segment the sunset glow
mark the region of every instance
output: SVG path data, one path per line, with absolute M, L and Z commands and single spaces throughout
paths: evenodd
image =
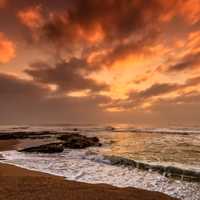
M 55 116 L 50 120 L 65 122 L 70 119 L 70 115 L 76 116 L 81 112 L 87 112 L 87 120 L 99 121 L 114 120 L 120 121 L 123 115 L 123 121 L 144 121 L 143 115 L 149 111 L 149 119 L 161 124 L 167 111 L 169 116 L 175 114 L 189 123 L 190 119 L 182 115 L 186 108 L 189 113 L 194 113 L 194 120 L 199 121 L 200 117 L 200 93 L 200 0 L 154 0 L 150 1 L 136 0 L 111 1 L 107 0 L 75 0 L 50 2 L 45 0 L 38 0 L 30 1 L 20 0 L 15 3 L 10 0 L 0 0 L 0 21 L 1 25 L 0 34 L 0 106 L 5 108 L 6 112 L 14 113 L 13 122 L 17 121 L 17 118 L 25 118 L 29 121 L 35 120 L 49 121 L 48 115 L 44 113 L 50 113 Z M 1 115 L 0 119 L 4 124 L 8 121 L 8 115 Z M 30 119 L 24 116 L 33 108 Z M 13 99 L 20 101 L 16 109 Z M 20 109 L 20 116 L 16 116 Z M 159 112 L 160 119 L 156 118 Z

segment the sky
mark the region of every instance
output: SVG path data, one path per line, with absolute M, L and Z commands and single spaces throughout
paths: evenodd
M 126 123 L 160 125 L 179 124 L 183 125 L 196 124 L 200 123 L 200 0 L 78 0 L 59 0 L 55 1 L 43 0 L 0 0 L 0 124 L 77 123 Z

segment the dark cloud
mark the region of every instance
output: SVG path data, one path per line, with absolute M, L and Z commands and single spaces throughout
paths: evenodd
M 169 72 L 173 72 L 173 71 L 175 72 L 187 70 L 190 70 L 200 66 L 200 52 L 196 52 L 198 53 L 191 53 L 183 57 L 179 62 L 174 65 L 168 67 L 167 71 Z
M 200 84 L 200 76 L 195 77 L 191 78 L 186 81 L 185 86 L 189 87 L 190 86 L 194 86 Z
M 22 120 L 27 118 L 32 119 L 32 113 L 37 106 L 38 102 L 42 102 L 43 100 L 44 99 L 48 97 L 49 93 L 48 89 L 46 89 L 36 84 L 31 81 L 27 81 L 22 79 L 18 79 L 17 77 L 9 75 L 4 74 L 0 74 L 0 105 L 1 109 L 0 122 L 3 123 L 13 123 L 17 121 L 20 122 L 20 118 Z
M 102 122 L 123 122 L 128 122 L 144 124 L 149 123 L 154 124 L 160 124 L 173 123 L 174 121 L 182 123 L 199 122 L 200 112 L 199 113 L 200 105 L 200 97 L 199 93 L 190 93 L 171 99 L 159 99 L 151 106 L 151 112 L 146 112 L 146 109 L 138 108 L 132 110 L 130 106 L 128 110 L 115 113 L 104 112 L 104 108 L 97 106 L 100 104 L 107 104 L 112 102 L 110 98 L 103 96 L 96 95 L 87 97 L 67 97 L 61 96 L 54 97 L 51 91 L 31 81 L 16 78 L 15 76 L 0 74 L 0 103 L 1 111 L 0 120 L 1 124 L 6 124 L 21 123 L 25 124 L 32 123 L 72 123 L 77 122 L 81 123 L 88 122 L 92 123 L 95 122 L 101 123 Z M 146 90 L 151 92 L 145 92 L 140 96 L 150 96 L 150 93 L 156 95 L 159 93 L 155 86 L 152 86 L 151 89 Z M 187 85 L 199 84 L 200 79 L 197 77 L 187 81 Z M 175 89 L 171 86 L 156 86 L 159 88 L 169 88 L 165 90 L 166 92 Z M 134 105 L 132 101 L 132 106 Z
M 198 51 L 199 35 L 199 6 L 190 0 L 184 2 L 173 0 L 168 1 L 152 0 L 58 0 L 57 3 L 47 0 L 19 0 L 15 1 L 7 0 L 0 0 L 0 32 L 4 32 L 6 36 L 16 45 L 16 60 L 10 60 L 14 56 L 9 56 L 9 51 L 5 50 L 0 56 L 0 62 L 3 67 L 0 71 L 10 72 L 19 76 L 24 75 L 31 77 L 31 81 L 0 73 L 0 105 L 1 109 L 0 122 L 7 122 L 11 123 L 20 122 L 49 122 L 94 121 L 105 120 L 131 122 L 150 119 L 161 120 L 167 120 L 164 116 L 175 119 L 184 118 L 184 107 L 192 120 L 192 111 L 195 119 L 199 118 L 199 98 L 198 87 L 200 83 L 200 77 L 190 78 L 194 76 L 193 70 L 198 68 L 200 61 L 200 55 Z M 110 88 L 106 85 L 95 81 L 100 73 L 105 74 L 105 82 L 109 83 Z M 117 61 L 125 61 L 127 69 L 123 70 L 124 65 L 107 69 L 106 67 L 113 65 Z M 87 96 L 73 97 L 72 92 L 82 91 L 87 89 Z M 101 93 L 119 96 L 117 100 L 102 96 Z M 122 109 L 117 113 L 109 113 L 104 110 L 115 108 Z M 120 99 L 120 93 L 126 93 L 128 89 L 129 93 L 127 99 Z M 151 112 L 146 112 L 144 105 L 149 103 Z M 181 72 L 179 81 L 178 72 L 187 71 L 184 78 Z M 165 66 L 158 72 L 153 70 L 159 66 Z M 137 85 L 134 92 L 129 90 L 132 85 Z M 56 85 L 58 90 L 51 90 L 51 85 Z M 132 54 L 131 61 L 127 62 L 126 58 Z M 177 77 L 172 74 L 165 72 L 177 72 Z M 184 79 L 189 79 L 184 83 L 178 82 Z M 93 72 L 98 75 L 92 79 Z M 124 80 L 132 76 L 132 80 Z M 156 80 L 159 82 L 148 85 Z M 24 71 L 25 65 L 29 67 Z M 180 54 L 185 56 L 180 59 Z M 37 60 L 44 60 L 38 63 Z M 141 87 L 145 89 L 139 91 Z M 125 74 L 130 72 L 134 74 Z M 121 74 L 125 76 L 120 78 Z
M 47 45 L 53 44 L 56 52 L 58 55 L 63 49 L 69 53 L 80 51 L 82 49 L 85 51 L 90 48 L 92 54 L 94 47 L 105 50 L 107 48 L 112 50 L 110 55 L 103 59 L 107 61 L 110 59 L 111 61 L 121 57 L 127 54 L 133 53 L 139 50 L 141 51 L 152 42 L 158 35 L 159 26 L 158 25 L 159 17 L 166 9 L 164 5 L 157 0 L 141 1 L 123 0 L 125 1 L 115 0 L 86 0 L 84 1 L 80 0 L 70 1 L 64 6 L 59 9 L 53 9 L 42 4 L 41 15 L 43 23 L 39 23 L 33 31 L 34 33 L 34 37 L 39 44 L 45 43 Z M 138 37 L 140 38 L 138 42 Z
M 159 40 L 159 36 L 160 32 L 154 27 L 152 28 L 151 26 L 151 28 L 146 30 L 145 33 L 142 33 L 138 32 L 133 38 L 129 40 L 126 43 L 122 42 L 117 43 L 119 44 L 113 45 L 113 49 L 104 56 L 102 56 L 101 63 L 106 64 L 112 64 L 116 61 L 125 59 L 127 56 L 132 55 L 137 55 L 135 56 L 142 55 L 152 55 L 150 48 L 151 47 Z M 137 36 L 137 40 L 136 38 Z
M 140 98 L 144 98 L 145 99 L 157 96 L 161 96 L 165 94 L 166 94 L 180 90 L 193 86 L 196 86 L 200 84 L 200 77 L 198 76 L 196 77 L 194 77 L 187 80 L 186 81 L 184 84 L 177 84 L 161 83 L 157 83 L 148 88 L 147 89 L 140 92 L 136 95 Z
M 97 105 L 107 103 L 112 100 L 108 97 L 97 95 L 86 97 L 69 97 L 63 96 L 57 97 L 53 96 L 52 92 L 31 81 L 15 78 L 17 77 L 4 74 L 0 74 L 0 108 L 1 106 L 0 124 L 39 124 L 46 123 L 44 124 L 69 123 L 110 123 L 114 121 L 117 122 L 127 122 L 127 118 L 131 122 L 140 121 L 140 120 L 144 121 L 145 119 L 143 116 L 143 111 L 134 113 L 129 112 L 111 113 L 104 111 L 104 109 Z M 148 116 L 149 119 L 148 114 L 144 116 Z M 135 117 L 133 121 L 133 116 Z
M 109 108 L 130 109 L 141 107 L 144 103 L 151 103 L 151 99 L 155 97 L 158 97 L 156 101 L 154 101 L 154 102 L 161 101 L 163 95 L 168 95 L 173 92 L 179 92 L 179 94 L 180 98 L 184 98 L 185 93 L 181 93 L 183 90 L 190 87 L 197 86 L 200 84 L 200 78 L 198 75 L 197 77 L 191 78 L 187 80 L 186 81 L 184 84 L 166 83 L 156 83 L 149 87 L 144 90 L 140 91 L 133 91 L 129 93 L 129 97 L 127 99 L 123 100 L 118 100 L 110 102 L 111 103 L 106 106 Z M 178 103 L 178 98 L 171 98 L 173 99 L 177 99 L 173 101 L 174 102 L 177 100 Z M 152 106 L 155 104 L 153 102 Z
M 47 95 L 48 93 L 48 89 L 43 86 L 42 86 L 31 81 L 27 81 L 22 79 L 20 79 L 14 76 L 5 74 L 0 74 L 0 93 L 1 97 L 5 96 L 5 97 L 14 95 L 19 96 L 26 96 L 31 98 L 33 96 L 38 96 Z
M 81 90 L 85 90 L 87 89 L 92 91 L 93 92 L 97 92 L 103 90 L 107 88 L 107 85 L 98 83 L 90 78 L 87 78 L 88 72 L 93 69 L 91 69 L 91 67 L 86 61 L 74 58 L 68 62 L 62 61 L 54 66 L 53 67 L 45 63 L 40 62 L 32 64 L 30 69 L 27 69 L 25 72 L 32 76 L 35 81 L 40 83 L 49 84 L 53 84 L 57 85 L 59 90 L 66 92 Z
M 200 93 L 196 92 L 194 93 L 185 94 L 184 96 L 180 96 L 176 98 L 172 99 L 165 99 L 159 100 L 152 105 L 151 110 L 152 113 L 156 113 L 158 114 L 160 119 L 159 118 L 158 122 L 162 122 L 166 124 L 172 123 L 181 124 L 179 125 L 185 124 L 185 126 L 190 125 L 194 125 L 199 123 L 200 115 L 200 111 L 199 113 L 200 107 Z
M 151 99 L 152 97 L 161 96 L 168 93 L 173 92 L 183 86 L 181 84 L 181 86 L 177 84 L 159 83 L 157 83 L 144 90 L 140 91 L 131 91 L 129 94 L 129 95 L 128 99 L 122 100 L 118 100 L 114 101 L 107 105 L 109 107 L 116 108 L 131 109 L 139 107 L 144 103 Z
M 2 124 L 12 124 L 19 123 L 23 124 L 32 123 L 55 123 L 59 122 L 63 123 L 70 122 L 78 122 L 83 123 L 88 121 L 93 122 L 102 119 L 105 114 L 102 108 L 97 105 L 104 103 L 110 100 L 108 97 L 97 95 L 86 97 L 79 97 L 57 96 L 55 97 L 53 92 L 46 88 L 31 81 L 15 78 L 17 77 L 4 74 L 0 74 L 0 105 L 1 109 L 0 122 Z M 88 115 L 88 113 L 92 113 L 92 115 Z
M 145 90 L 140 92 L 138 96 L 141 98 L 149 98 L 149 97 L 162 95 L 176 90 L 180 87 L 176 84 L 171 84 L 165 83 L 161 84 L 157 83 L 159 84 L 155 84 Z
M 58 38 L 66 34 L 66 30 L 69 30 L 73 28 L 73 26 L 67 26 L 70 25 L 78 25 L 84 30 L 90 30 L 94 28 L 96 24 L 100 24 L 104 31 L 108 37 L 124 37 L 128 35 L 134 31 L 146 26 L 148 22 L 152 23 L 152 19 L 153 19 L 159 14 L 155 10 L 160 11 L 160 6 L 158 1 L 134 1 L 126 0 L 122 1 L 116 0 L 100 0 L 86 0 L 84 1 L 80 0 L 76 0 L 70 4 L 71 6 L 66 7 L 66 24 L 64 24 L 63 18 L 60 18 L 56 15 L 48 21 L 48 19 L 43 27 L 44 31 L 49 39 L 53 39 Z
M 152 23 L 152 19 L 153 19 L 159 14 L 160 10 L 160 6 L 159 1 L 153 1 L 151 0 L 147 2 L 145 1 L 136 1 L 126 0 L 122 1 L 118 0 L 86 0 L 87 1 L 76 0 L 72 6 L 69 10 L 69 18 L 73 23 L 77 23 L 85 28 L 92 27 L 94 24 L 99 23 L 108 37 L 118 37 L 118 39 L 121 37 L 125 37 L 134 31 L 146 26 L 148 22 Z

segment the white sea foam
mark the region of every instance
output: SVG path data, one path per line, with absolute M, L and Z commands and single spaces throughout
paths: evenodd
M 196 183 L 183 182 L 175 180 L 171 180 L 154 172 L 146 172 L 131 168 L 120 166 L 116 166 L 110 165 L 108 160 L 104 160 L 102 156 L 95 153 L 94 154 L 91 148 L 90 150 L 66 150 L 62 153 L 58 154 L 29 154 L 21 153 L 14 151 L 9 151 L 1 153 L 5 159 L 1 162 L 12 164 L 23 167 L 29 169 L 48 173 L 64 177 L 68 180 L 73 180 L 82 182 L 93 183 L 105 183 L 120 187 L 135 187 L 155 191 L 159 191 L 167 194 L 174 197 L 177 197 L 183 200 L 200 200 L 200 184 Z

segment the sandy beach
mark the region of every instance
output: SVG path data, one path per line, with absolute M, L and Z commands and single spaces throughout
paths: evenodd
M 152 192 L 139 189 L 131 188 L 119 188 L 104 184 L 90 184 L 82 183 L 71 181 L 67 181 L 60 177 L 50 175 L 24 169 L 18 167 L 5 164 L 0 164 L 0 199 L 5 200 L 44 200 L 50 199 L 53 200 L 63 199 L 74 200 L 124 200 L 173 200 L 174 198 L 169 197 L 166 195 L 156 192 Z M 1 151 L 6 150 L 13 149 L 16 141 L 1 141 L 0 146 Z

